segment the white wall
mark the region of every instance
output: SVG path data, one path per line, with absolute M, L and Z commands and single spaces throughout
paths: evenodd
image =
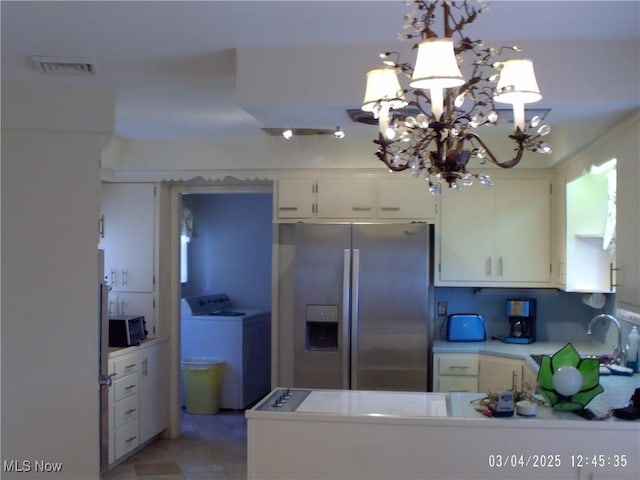
M 257 137 L 213 139 L 190 139 L 120 140 L 120 157 L 115 175 L 116 180 L 135 181 L 188 180 L 198 176 L 220 180 L 230 175 L 242 179 L 273 179 L 279 176 L 293 176 L 316 171 L 331 172 L 383 173 L 388 169 L 374 156 L 378 148 L 373 142 L 378 130 L 371 125 L 368 135 L 349 136 L 339 141 L 331 136 L 309 137 L 297 137 L 289 141 L 281 137 Z M 506 135 L 493 134 L 483 136 L 498 158 L 503 160 L 513 157 L 513 144 Z M 526 151 L 518 168 L 550 168 L 551 157 Z M 491 165 L 481 165 L 475 159 L 471 168 L 498 168 Z
M 101 99 L 91 104 L 102 107 L 102 116 L 91 113 L 98 121 L 85 123 L 97 131 L 84 133 L 72 131 L 89 118 L 80 111 L 75 114 L 54 115 L 59 105 L 82 105 L 62 101 L 76 98 L 74 90 L 57 89 L 39 97 L 40 105 L 29 104 L 30 91 L 22 89 L 9 92 L 3 83 L 2 178 L 2 416 L 2 461 L 30 461 L 33 469 L 36 461 L 62 462 L 62 471 L 58 473 L 2 473 L 2 479 L 29 478 L 91 479 L 99 476 L 99 392 L 97 380 L 98 368 L 97 226 L 99 193 L 99 158 L 106 132 L 113 124 L 113 97 L 108 91 L 93 91 Z M 30 115 L 37 119 L 34 123 L 38 130 L 28 128 Z M 63 118 L 73 118 L 73 122 L 64 124 Z

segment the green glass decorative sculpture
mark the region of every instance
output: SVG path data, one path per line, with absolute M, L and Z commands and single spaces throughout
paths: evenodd
M 571 411 L 583 409 L 593 398 L 604 391 L 603 387 L 599 384 L 599 360 L 592 358 L 581 358 L 573 345 L 570 342 L 552 356 L 543 355 L 537 379 L 540 392 L 551 406 L 555 409 L 565 411 Z

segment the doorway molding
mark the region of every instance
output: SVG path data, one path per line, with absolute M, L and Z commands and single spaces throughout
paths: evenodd
M 168 328 L 170 340 L 169 345 L 170 349 L 169 404 L 169 423 L 168 434 L 170 438 L 174 439 L 180 436 L 181 426 L 180 380 L 181 376 L 180 360 L 181 356 L 180 299 L 181 292 L 180 271 L 180 214 L 184 194 L 247 194 L 274 193 L 273 182 L 264 180 L 248 181 L 239 180 L 228 176 L 223 184 L 206 180 L 202 178 L 169 184 L 170 193 L 169 232 L 170 237 L 169 248 L 169 277 Z M 272 338 L 277 338 L 273 331 L 278 326 L 272 321 Z

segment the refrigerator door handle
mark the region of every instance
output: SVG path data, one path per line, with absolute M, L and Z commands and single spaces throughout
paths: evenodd
M 350 361 L 349 354 L 350 350 L 349 345 L 349 335 L 350 295 L 351 258 L 351 249 L 344 249 L 343 254 L 343 275 L 342 284 L 343 288 L 341 328 L 342 370 L 342 385 L 343 389 L 349 389 L 349 369 Z
M 351 300 L 350 304 L 351 308 L 351 389 L 358 389 L 358 355 L 359 349 L 358 345 L 359 333 L 359 273 L 360 253 L 360 249 L 353 249 L 353 255 L 351 273 Z

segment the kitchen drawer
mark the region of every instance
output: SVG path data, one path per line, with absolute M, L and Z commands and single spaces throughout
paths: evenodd
M 138 395 L 131 395 L 115 403 L 113 408 L 114 412 L 114 425 L 116 428 L 120 427 L 129 422 L 138 418 L 138 402 L 139 400 Z
M 474 376 L 450 375 L 448 376 L 440 376 L 438 379 L 438 383 L 436 391 L 441 392 L 478 392 L 478 378 Z
M 122 379 L 113 382 L 114 394 L 114 402 L 117 402 L 129 396 L 137 394 L 139 388 L 138 379 L 138 375 L 130 375 Z
M 137 372 L 139 367 L 139 361 L 137 353 L 131 355 L 127 355 L 113 359 L 113 361 L 115 368 L 116 378 L 121 378 L 127 375 Z
M 438 373 L 441 375 L 468 376 L 477 376 L 479 369 L 479 360 L 477 355 L 462 355 L 446 354 L 438 357 Z
M 139 426 L 138 422 L 128 422 L 123 426 L 115 430 L 115 457 L 119 458 L 131 451 L 139 445 Z

